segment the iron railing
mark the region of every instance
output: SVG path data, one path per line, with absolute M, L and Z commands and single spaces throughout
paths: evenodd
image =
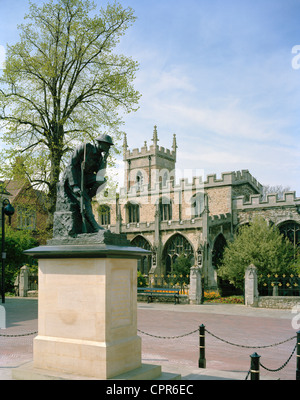
M 189 285 L 188 283 L 190 278 L 188 274 L 186 275 L 170 273 L 171 274 L 156 274 L 152 276 L 144 276 L 144 278 L 145 286 L 149 287 L 162 288 L 176 288 L 180 289 L 180 294 L 184 295 L 188 295 L 189 291 Z
M 262 274 L 258 276 L 258 289 L 260 296 L 300 296 L 300 274 L 295 274 L 291 273 L 291 274 L 285 273 L 287 274 L 274 274 L 262 275 Z

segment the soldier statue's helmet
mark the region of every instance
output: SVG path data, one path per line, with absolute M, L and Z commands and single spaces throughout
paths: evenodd
M 102 142 L 107 143 L 112 146 L 113 145 L 114 145 L 113 141 L 112 140 L 111 136 L 110 136 L 106 134 L 102 134 L 95 139 L 95 140 L 99 142 Z

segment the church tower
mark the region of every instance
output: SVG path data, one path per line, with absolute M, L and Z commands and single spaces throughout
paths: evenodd
M 168 180 L 175 181 L 175 169 L 177 145 L 175 133 L 173 136 L 173 140 L 172 149 L 166 149 L 158 146 L 159 138 L 158 140 L 157 126 L 154 126 L 152 141 L 154 143 L 148 146 L 146 140 L 140 150 L 136 148 L 131 151 L 128 150 L 127 137 L 125 133 L 123 145 L 123 159 L 125 164 L 124 187 L 129 191 L 132 186 L 136 185 L 137 189 L 141 190 L 144 185 L 147 185 L 148 190 L 154 189 L 156 184 L 159 183 L 166 184 Z

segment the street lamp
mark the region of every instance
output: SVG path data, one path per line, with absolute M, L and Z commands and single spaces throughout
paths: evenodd
M 9 217 L 13 215 L 15 210 L 8 199 L 4 199 L 2 203 L 2 284 L 1 289 L 2 299 L 2 303 L 5 303 L 5 261 L 6 257 L 5 248 L 5 215 L 9 216 Z

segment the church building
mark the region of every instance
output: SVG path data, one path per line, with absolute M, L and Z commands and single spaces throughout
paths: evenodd
M 123 159 L 125 164 L 124 185 L 116 196 L 109 196 L 105 205 L 102 200 L 98 212 L 99 224 L 117 233 L 125 233 L 132 244 L 151 251 L 151 255 L 140 261 L 138 268 L 145 276 L 164 275 L 172 272 L 173 264 L 179 255 L 184 254 L 190 260 L 191 266 L 200 266 L 205 290 L 215 290 L 218 286 L 218 267 L 226 243 L 232 240 L 234 234 L 241 225 L 249 223 L 255 215 L 263 216 L 270 224 L 278 226 L 281 232 L 287 235 L 297 249 L 300 245 L 300 198 L 297 198 L 295 192 L 286 192 L 281 199 L 275 193 L 262 198 L 262 185 L 246 170 L 222 173 L 220 178 L 214 175 L 203 176 L 199 165 L 200 176 L 193 176 L 190 181 L 176 169 L 177 143 L 175 134 L 170 150 L 159 146 L 157 129 L 155 125 L 151 145 L 146 143 L 140 148 L 129 149 L 126 136 L 123 145 Z

